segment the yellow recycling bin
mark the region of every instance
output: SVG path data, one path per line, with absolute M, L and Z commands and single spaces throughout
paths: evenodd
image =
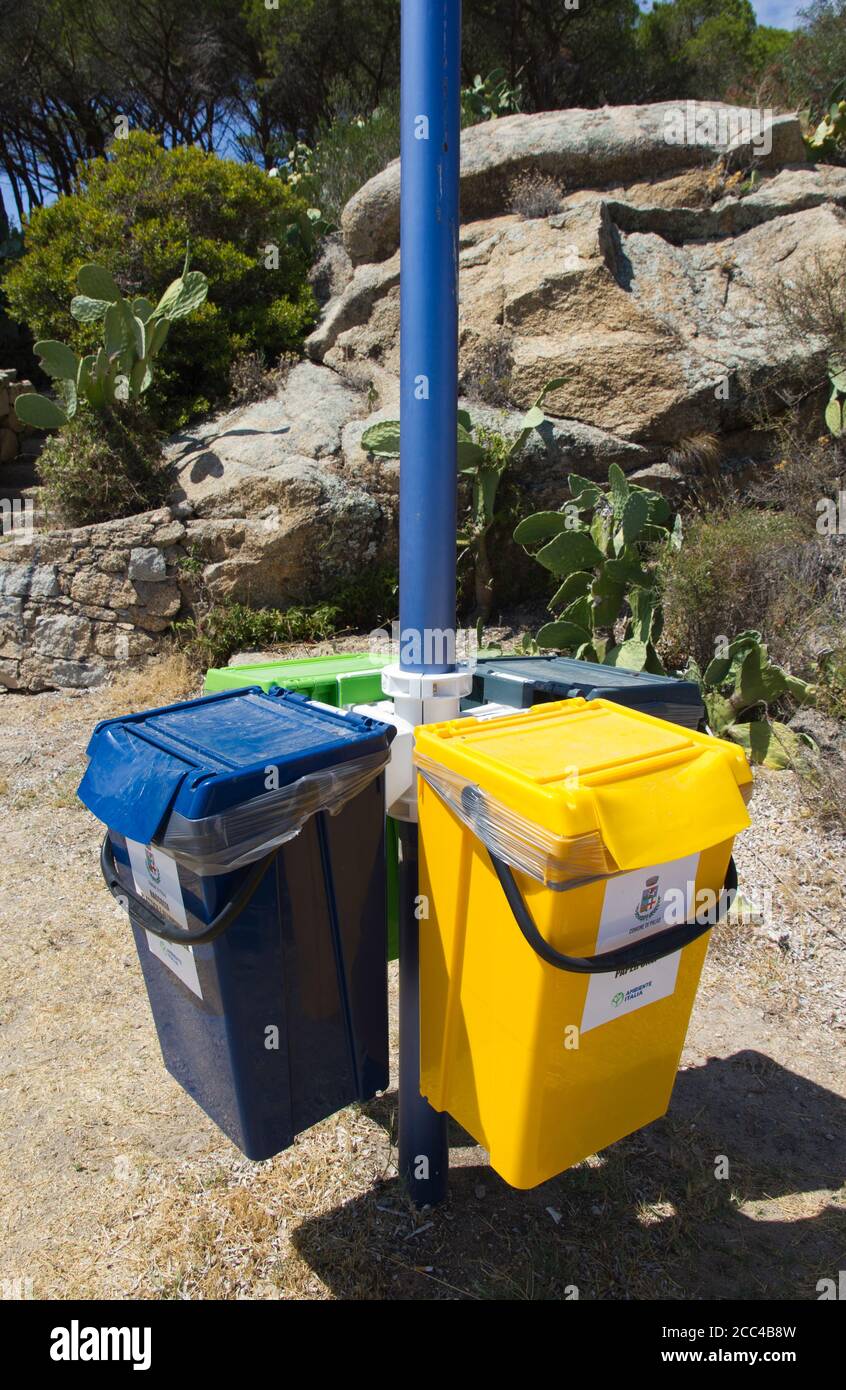
M 750 824 L 746 809 L 752 776 L 741 748 L 601 699 L 570 699 L 490 721 L 460 720 L 417 728 L 415 758 L 419 770 L 421 1021 L 421 1091 L 436 1109 L 449 1111 L 489 1152 L 492 1167 L 515 1188 L 531 1188 L 662 1115 L 667 1110 L 702 966 L 710 927 L 725 907 L 733 837 Z

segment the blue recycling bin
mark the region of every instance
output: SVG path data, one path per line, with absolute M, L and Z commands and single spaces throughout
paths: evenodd
M 631 671 L 563 657 L 533 657 L 506 656 L 480 662 L 476 667 L 470 703 L 492 702 L 520 708 L 528 708 L 536 704 L 580 696 L 586 699 L 603 698 L 691 729 L 698 729 L 705 716 L 701 693 L 696 682 L 667 676 Z
M 256 688 L 228 692 L 98 724 L 87 749 L 90 761 L 77 794 L 107 828 L 101 854 L 103 876 L 117 901 L 128 911 L 166 1068 L 249 1159 L 265 1159 L 289 1146 L 297 1134 L 353 1101 L 367 1099 L 388 1086 L 388 1042 L 383 774 L 394 730 L 376 720 L 315 705 L 291 692 L 270 696 Z

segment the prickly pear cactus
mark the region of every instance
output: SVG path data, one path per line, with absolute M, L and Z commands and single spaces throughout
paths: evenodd
M 812 158 L 831 156 L 842 152 L 846 144 L 846 77 L 835 86 L 829 98 L 828 108 L 817 126 L 805 139 L 806 147 Z
M 33 345 L 43 370 L 56 382 L 57 401 L 38 393 L 24 393 L 15 400 L 15 411 L 22 422 L 43 430 L 62 428 L 74 415 L 81 400 L 97 411 L 112 409 L 116 402 L 140 397 L 153 383 L 153 361 L 165 343 L 171 323 L 194 312 L 205 302 L 209 284 L 202 272 L 190 271 L 187 253 L 182 274 L 167 287 L 156 306 L 142 296 L 130 301 L 124 298 L 109 270 L 97 264 L 82 265 L 76 279 L 79 292 L 71 301 L 70 312 L 79 322 L 103 322 L 103 343 L 97 352 L 80 358 L 69 346 L 55 340 L 42 340 Z
M 665 498 L 653 491 L 629 483 L 619 466 L 610 466 L 607 488 L 573 473 L 568 480 L 571 499 L 560 512 L 540 512 L 524 519 L 515 529 L 514 538 L 562 583 L 548 604 L 555 620 L 542 626 L 535 639 L 539 647 L 569 651 L 578 658 L 635 670 L 664 671 L 656 650 L 663 620 L 653 572 L 643 563 L 657 544 L 681 545 L 681 528 L 678 516 L 671 526 L 671 509 Z M 623 622 L 623 640 L 617 643 L 614 633 Z
M 745 748 L 752 762 L 775 769 L 790 767 L 808 737 L 796 734 L 772 714 L 773 709 L 786 699 L 795 705 L 812 704 L 815 698 L 814 688 L 808 683 L 790 674 L 770 658 L 767 646 L 758 630 L 747 630 L 737 635 L 708 665 L 702 673 L 692 660 L 685 674 L 698 682 L 702 690 L 709 726 L 713 733 L 738 743 Z

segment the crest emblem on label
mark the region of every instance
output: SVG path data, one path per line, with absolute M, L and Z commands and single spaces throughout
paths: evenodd
M 158 866 L 151 846 L 145 846 L 145 862 L 147 871 L 152 881 L 156 884 L 160 882 L 161 874 Z
M 659 875 L 653 875 L 647 879 L 643 889 L 639 906 L 635 910 L 635 916 L 640 921 L 644 921 L 654 912 L 659 900 Z

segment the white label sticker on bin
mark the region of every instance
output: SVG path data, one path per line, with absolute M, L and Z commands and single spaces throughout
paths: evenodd
M 618 875 L 607 881 L 595 952 L 599 954 L 651 936 L 670 926 L 679 925 L 693 914 L 699 853 L 678 860 Z M 681 952 L 677 952 L 650 964 L 607 974 L 591 975 L 581 1025 L 582 1033 L 671 995 L 675 988 Z
M 159 959 L 194 993 L 201 999 L 203 998 L 193 948 L 169 942 L 148 931 L 146 935 L 151 953 Z
M 156 846 L 146 845 L 127 838 L 127 848 L 136 892 L 159 913 L 169 920 L 186 929 L 188 925 L 178 874 L 178 867 L 174 858 Z
M 169 855 L 157 847 L 126 839 L 127 847 L 134 883 L 138 895 L 162 916 L 187 929 L 188 923 L 180 886 L 176 861 Z M 190 989 L 201 999 L 202 995 L 193 948 L 164 940 L 151 932 L 146 932 L 150 951 L 159 959 Z

